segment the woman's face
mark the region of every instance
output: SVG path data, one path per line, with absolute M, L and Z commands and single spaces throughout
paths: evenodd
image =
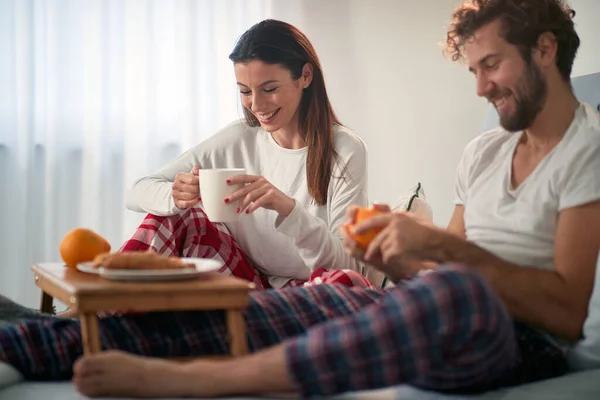
M 269 132 L 274 132 L 282 129 L 287 130 L 294 130 L 298 129 L 297 113 L 304 89 L 310 84 L 312 77 L 312 69 L 309 64 L 304 66 L 301 77 L 297 81 L 293 79 L 290 71 L 278 64 L 268 64 L 258 60 L 254 60 L 246 63 L 235 63 L 234 68 L 243 106 L 250 111 L 257 118 L 263 129 Z

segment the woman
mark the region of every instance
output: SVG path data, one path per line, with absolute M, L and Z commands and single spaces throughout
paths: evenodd
M 365 145 L 356 135 L 341 125 L 334 113 L 327 95 L 322 69 L 315 50 L 305 35 L 292 25 L 277 20 L 265 20 L 253 26 L 241 36 L 229 57 L 233 62 L 246 121 L 234 122 L 207 140 L 188 151 L 153 175 L 141 179 L 136 182 L 127 197 L 127 207 L 131 210 L 150 213 L 131 241 L 122 246 L 123 251 L 152 249 L 161 253 L 175 253 L 180 256 L 213 256 L 215 250 L 226 264 L 222 270 L 255 282 L 260 287 L 281 287 L 306 281 L 316 269 L 347 268 L 360 271 L 361 265 L 345 252 L 337 232 L 348 205 L 367 205 L 367 153 Z M 225 223 L 234 241 L 212 224 L 198 207 L 200 200 L 198 174 L 200 168 L 226 168 L 244 167 L 249 175 L 232 178 L 231 184 L 246 184 L 244 191 L 222 201 L 243 200 L 237 222 Z M 172 236 L 166 245 L 161 238 L 166 229 Z

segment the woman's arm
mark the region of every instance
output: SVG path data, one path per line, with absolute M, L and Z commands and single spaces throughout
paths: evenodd
M 177 206 L 173 197 L 172 185 L 178 173 L 189 173 L 195 165 L 203 168 L 230 167 L 240 164 L 239 141 L 248 134 L 253 133 L 243 121 L 234 121 L 217 132 L 193 148 L 184 153 L 154 174 L 138 180 L 128 192 L 126 198 L 126 207 L 132 211 L 149 213 L 160 216 L 167 216 L 176 214 L 181 211 Z
M 311 271 L 321 267 L 327 269 L 351 269 L 363 273 L 363 265 L 345 251 L 338 230 L 340 222 L 332 224 L 328 227 L 324 221 L 312 215 L 300 205 L 297 202 L 291 213 L 285 218 L 279 217 L 276 221 L 277 230 L 293 238 L 301 256 Z M 349 206 L 355 204 L 366 205 L 366 193 L 361 196 L 348 196 L 342 204 Z
M 321 267 L 327 269 L 351 269 L 357 271 L 366 276 L 376 285 L 380 284 L 383 279 L 383 275 L 377 271 L 370 271 L 370 267 L 351 256 L 345 251 L 339 230 L 340 226 L 345 222 L 347 208 L 353 205 L 368 206 L 367 187 L 367 153 L 364 144 L 352 134 L 354 148 L 345 156 L 341 153 L 339 165 L 335 168 L 331 178 L 330 187 L 331 194 L 328 198 L 328 223 L 312 215 L 297 203 L 290 214 L 286 217 L 279 217 L 276 221 L 277 230 L 293 238 L 301 256 L 311 271 Z
M 189 172 L 195 165 L 199 163 L 194 152 L 195 149 L 191 149 L 180 156 L 154 174 L 140 179 L 134 183 L 133 187 L 128 192 L 126 196 L 126 207 L 130 210 L 138 212 L 144 212 L 160 216 L 167 216 L 176 214 L 180 211 L 175 204 L 172 194 L 172 185 L 177 174 L 181 172 Z

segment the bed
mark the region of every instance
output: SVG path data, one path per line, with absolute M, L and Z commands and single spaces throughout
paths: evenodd
M 338 400 L 371 399 L 382 399 L 449 400 L 453 399 L 502 400 L 541 399 L 548 400 L 600 400 L 600 368 L 588 371 L 572 373 L 562 377 L 508 389 L 504 389 L 473 396 L 450 396 L 429 392 L 422 391 L 404 385 L 380 390 L 355 393 L 333 397 Z M 78 394 L 70 382 L 23 382 L 22 378 L 16 370 L 7 364 L 0 362 L 0 400 L 37 399 L 59 400 L 80 399 L 85 398 Z M 600 85 L 600 73 L 573 78 L 572 83 L 578 98 L 600 109 L 600 93 L 597 89 Z M 486 121 L 486 129 L 497 126 L 497 115 L 491 106 Z M 595 316 L 588 329 L 596 332 L 600 322 L 600 314 Z M 429 215 L 432 210 L 425 210 Z M 591 345 L 598 346 L 597 342 Z M 595 360 L 598 364 L 600 360 Z

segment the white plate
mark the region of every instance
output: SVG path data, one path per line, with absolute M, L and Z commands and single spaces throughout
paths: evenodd
M 205 272 L 216 271 L 221 267 L 221 263 L 213 259 L 193 258 L 180 258 L 183 263 L 195 264 L 195 268 L 169 269 L 155 269 L 149 270 L 138 269 L 134 270 L 130 269 L 108 269 L 100 267 L 95 269 L 92 262 L 81 263 L 77 265 L 77 269 L 82 272 L 88 273 L 97 274 L 106 279 L 120 281 L 166 281 L 190 279 L 194 278 Z

